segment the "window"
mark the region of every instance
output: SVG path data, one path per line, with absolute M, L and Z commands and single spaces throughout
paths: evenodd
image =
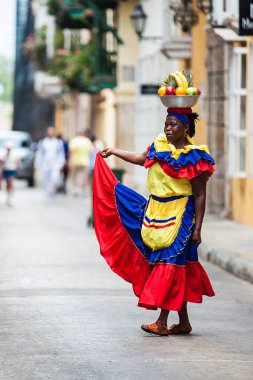
M 229 110 L 228 108 L 229 116 L 229 153 L 230 175 L 234 177 L 244 177 L 246 174 L 246 97 L 247 93 L 246 86 L 246 48 L 242 47 L 237 47 L 233 49 L 232 56 L 230 78 Z
M 121 80 L 125 82 L 133 82 L 135 79 L 135 73 L 134 66 L 122 66 L 121 69 Z

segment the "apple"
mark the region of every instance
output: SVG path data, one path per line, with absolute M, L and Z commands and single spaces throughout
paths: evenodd
M 166 90 L 166 95 L 175 95 L 175 88 L 173 87 L 167 87 Z
M 188 87 L 186 91 L 186 94 L 189 95 L 197 95 L 197 88 L 193 87 Z
M 201 90 L 198 88 L 196 88 L 197 92 L 197 95 L 200 95 L 201 94 Z

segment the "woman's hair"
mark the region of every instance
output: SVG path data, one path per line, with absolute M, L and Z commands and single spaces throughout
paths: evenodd
M 187 116 L 190 122 L 189 127 L 189 136 L 192 137 L 195 135 L 195 122 L 199 120 L 199 115 L 196 113 L 193 113 L 185 115 Z

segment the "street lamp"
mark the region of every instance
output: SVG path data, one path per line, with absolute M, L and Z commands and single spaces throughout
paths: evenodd
M 147 18 L 147 16 L 144 11 L 141 4 L 137 4 L 134 8 L 132 15 L 130 17 L 132 21 L 135 31 L 139 38 L 141 38 L 144 30 Z
M 190 28 L 198 22 L 198 16 L 197 14 L 192 7 L 192 4 L 185 0 L 181 4 L 175 3 L 170 6 L 171 9 L 175 11 L 174 22 L 181 25 L 183 32 L 187 33 L 192 29 Z
M 134 8 L 133 12 L 130 17 L 132 21 L 134 29 L 139 38 L 139 39 L 146 40 L 154 40 L 161 39 L 163 38 L 158 36 L 150 37 L 142 36 L 142 35 L 144 31 L 147 19 L 147 15 L 145 13 L 141 4 L 137 4 Z
M 198 0 L 197 2 L 197 6 L 200 11 L 201 11 L 206 15 L 211 14 L 213 10 L 212 0 Z

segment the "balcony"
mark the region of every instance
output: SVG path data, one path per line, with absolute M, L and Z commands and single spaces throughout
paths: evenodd
M 61 28 L 72 29 L 92 29 L 94 26 L 94 18 L 101 12 L 107 9 L 115 9 L 118 4 L 118 0 L 90 0 L 86 1 L 66 0 L 61 1 L 59 0 L 48 0 L 47 4 L 48 8 L 49 14 L 54 15 L 56 18 L 57 23 Z
M 168 58 L 173 59 L 189 59 L 191 58 L 192 50 L 192 39 L 190 35 L 186 35 L 176 38 L 172 38 L 164 42 L 161 48 L 161 52 Z

